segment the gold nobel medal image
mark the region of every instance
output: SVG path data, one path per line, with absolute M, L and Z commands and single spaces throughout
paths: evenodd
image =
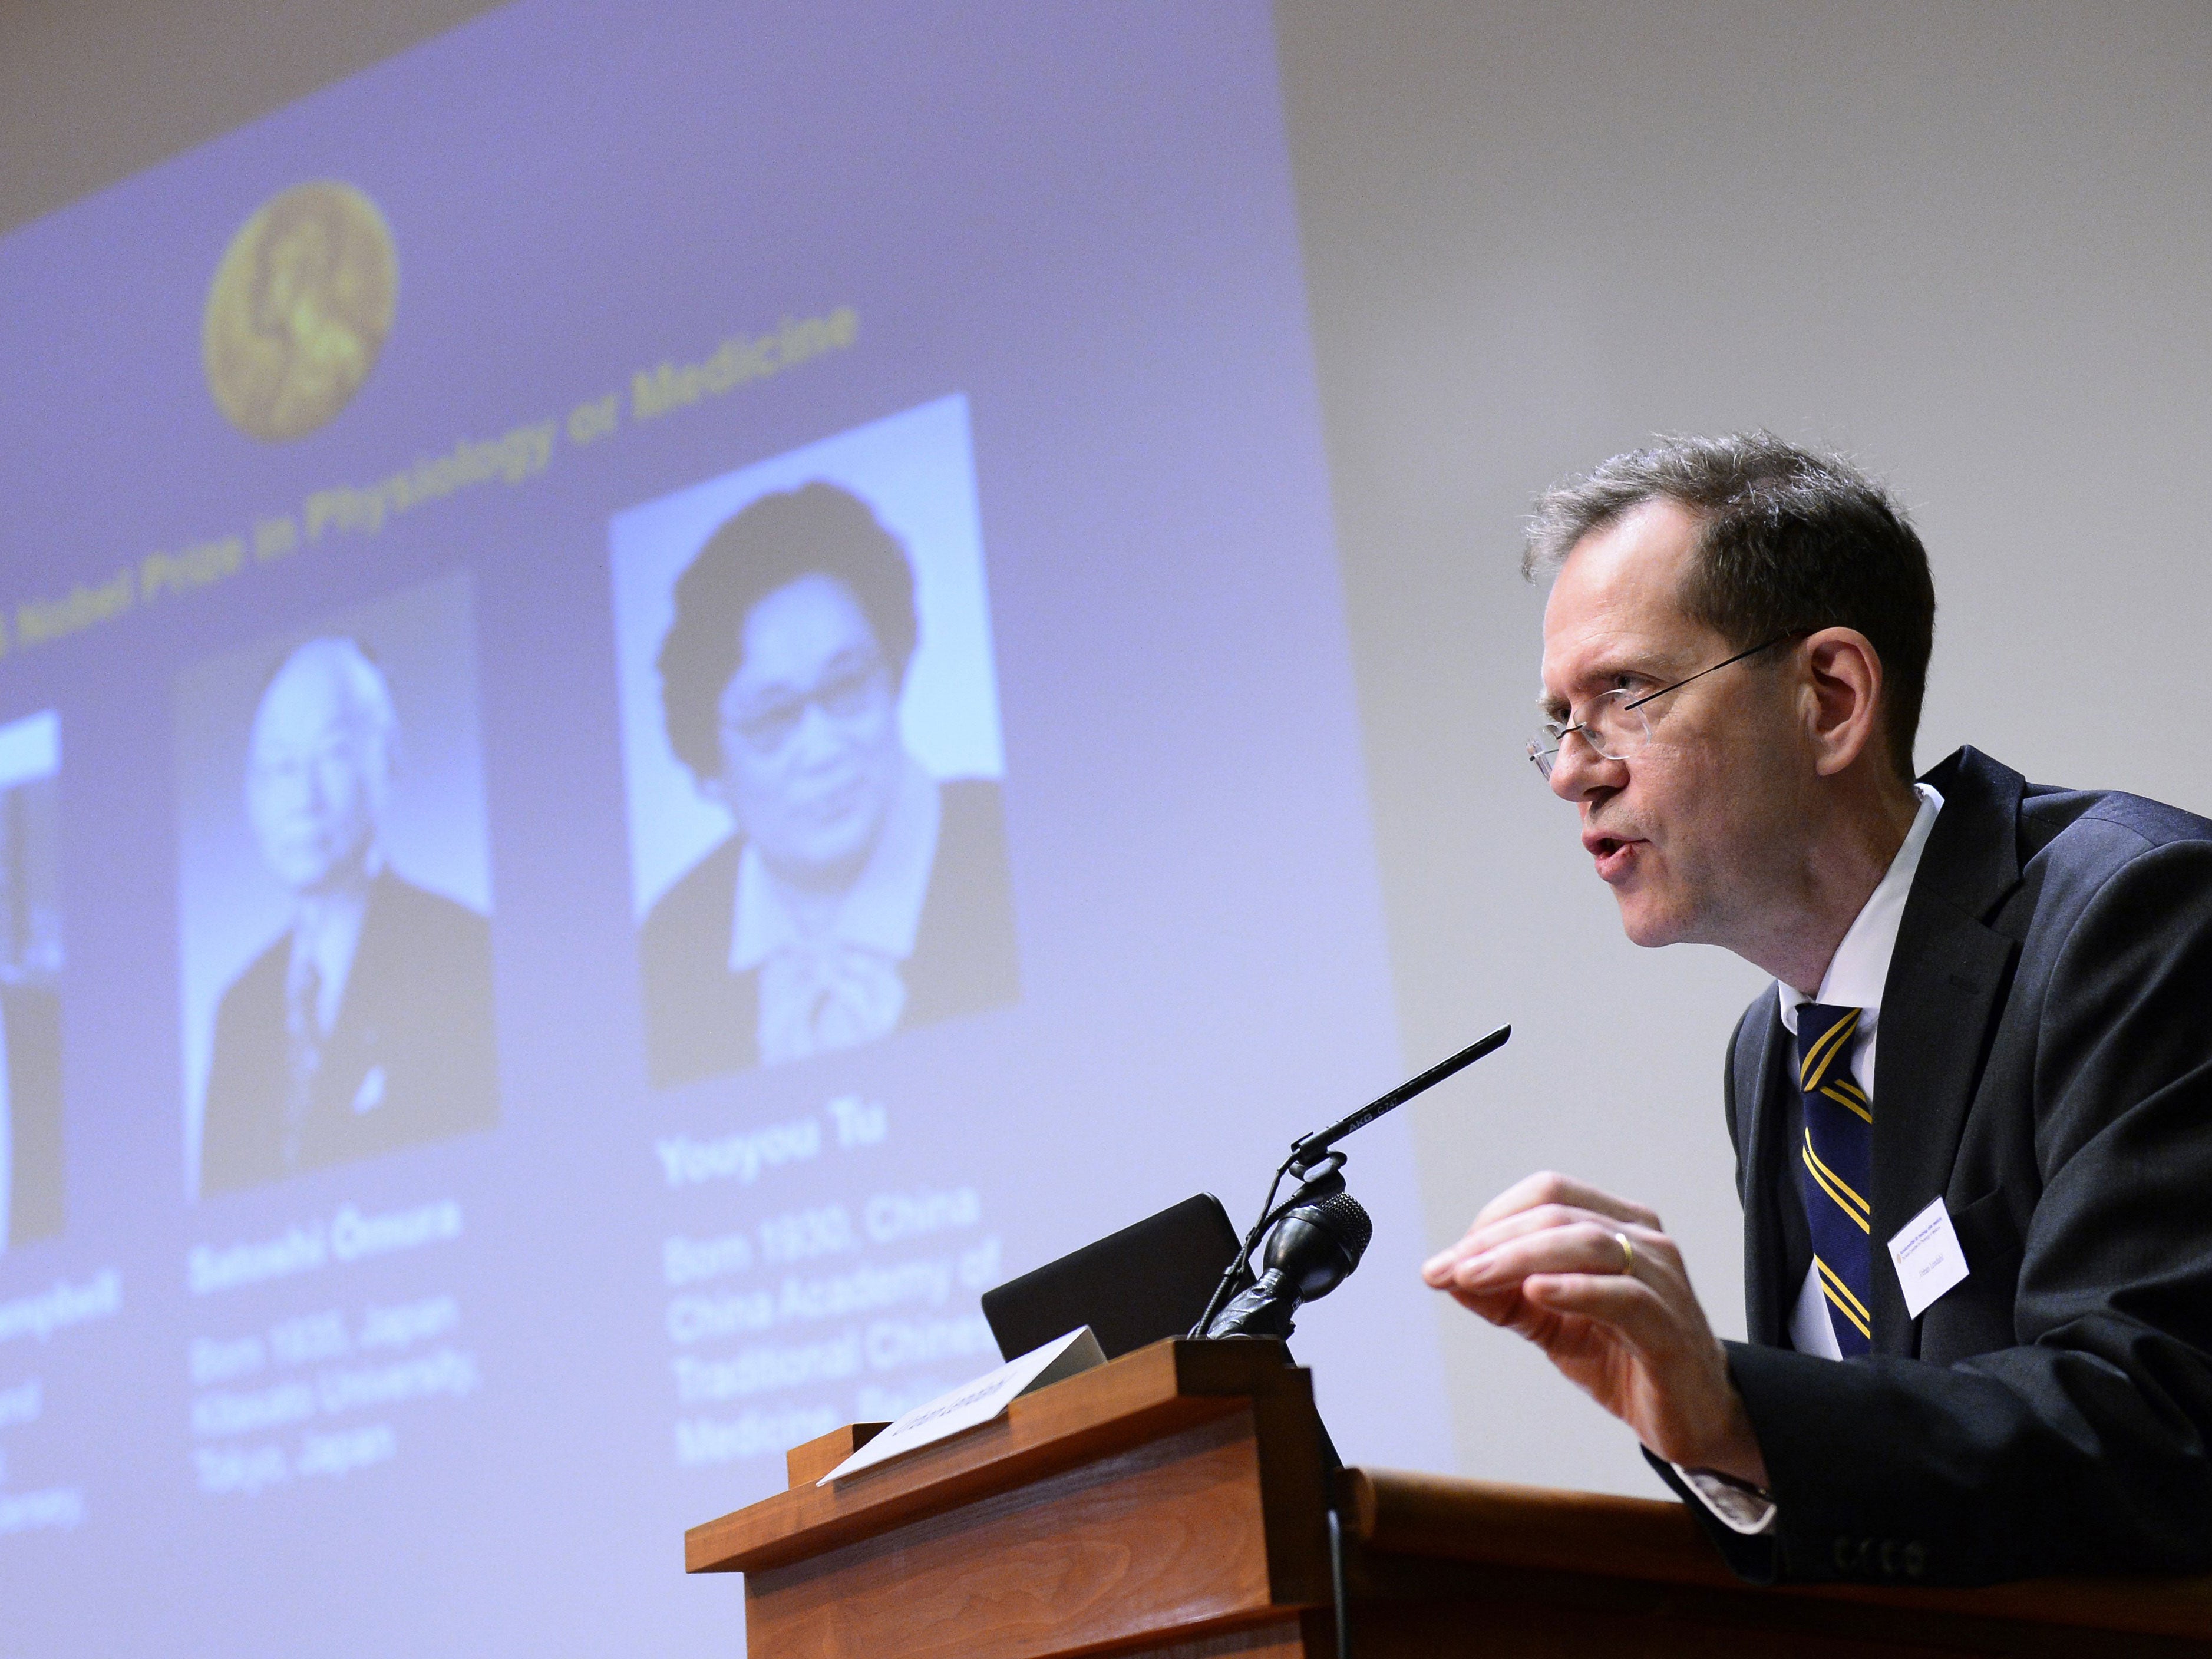
M 377 207 L 362 192 L 342 182 L 319 181 L 294 186 L 264 203 L 234 235 L 216 272 L 207 301 L 203 344 L 205 374 L 216 404 L 240 431 L 270 442 L 298 439 L 325 425 L 350 401 L 372 369 L 394 317 L 398 284 L 397 260 L 391 233 Z

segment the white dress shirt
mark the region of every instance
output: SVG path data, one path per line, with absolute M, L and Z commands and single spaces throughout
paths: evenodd
M 1920 802 L 1914 821 L 1883 878 L 1837 947 L 1816 994 L 1809 996 L 1778 981 L 1781 1022 L 1795 1038 L 1800 1008 L 1808 1002 L 1862 1010 L 1847 1062 L 1853 1077 L 1870 1102 L 1875 1098 L 1875 1051 L 1881 1000 L 1905 903 L 1925 846 L 1943 802 L 1940 793 L 1923 783 L 1914 786 Z M 1678 1471 L 1720 1518 L 1738 1533 L 1756 1534 L 1771 1530 L 1777 1514 L 1772 1502 L 1704 1472 L 1682 1469 Z M 1816 1267 L 1809 1268 L 1790 1318 L 1790 1343 L 1796 1351 L 1832 1359 L 1842 1358 Z
M 301 984 L 306 969 L 311 966 L 315 972 L 317 1037 L 326 1036 L 333 1030 L 361 937 L 368 899 L 368 885 L 382 871 L 381 853 L 374 854 L 365 867 L 366 879 L 361 885 L 334 893 L 301 898 L 295 910 L 287 987 Z
M 1794 1038 L 1797 1031 L 1798 1011 L 1808 1000 L 1826 1006 L 1861 1008 L 1848 1061 L 1852 1076 L 1871 1103 L 1875 1097 L 1875 1058 L 1881 1003 L 1907 896 L 1942 800 L 1931 787 L 1917 784 L 1920 804 L 1915 820 L 1887 873 L 1841 941 L 1815 995 L 1808 996 L 1778 981 L 1782 1023 Z M 1791 1345 L 1799 1352 L 1840 1360 L 1841 1357 L 1816 1267 L 1809 1268 L 1789 1322 Z

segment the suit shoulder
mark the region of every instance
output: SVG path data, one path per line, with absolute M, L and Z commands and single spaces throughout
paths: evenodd
M 2114 869 L 2140 856 L 2177 845 L 2196 842 L 2212 852 L 2212 821 L 2165 803 L 2124 792 L 2071 790 L 2032 786 L 2023 797 L 2021 813 L 2023 860 L 2040 859 L 2049 865 Z
M 289 936 L 282 933 L 243 968 L 223 990 L 218 1003 L 218 1021 L 236 1017 L 241 1010 L 262 1003 L 281 1007 L 289 954 Z
M 696 861 L 662 893 L 648 909 L 641 927 L 647 931 L 671 927 L 683 915 L 723 899 L 733 904 L 743 838 L 734 834 L 725 838 Z
M 954 778 L 939 782 L 944 822 L 949 831 L 954 825 L 964 830 L 988 827 L 1003 834 L 1003 810 L 1000 783 L 987 778 Z
M 1010 932 L 1012 925 L 1008 885 L 1008 860 L 1000 786 L 994 781 L 957 778 L 941 783 L 942 819 L 926 916 L 948 920 L 956 913 L 962 918 L 958 930 L 964 933 L 981 925 Z
M 939 784 L 942 811 L 939 858 L 951 864 L 979 864 L 1003 877 L 1006 858 L 1006 838 L 1000 786 L 994 780 L 969 778 L 946 781 Z
M 2085 822 L 2112 824 L 2141 837 L 2147 846 L 2165 846 L 2186 841 L 2212 844 L 2212 821 L 2172 805 L 2133 794 L 2115 793 L 2106 795 L 2095 809 L 2085 815 Z
M 8 1031 L 23 1030 L 41 1032 L 59 1026 L 59 998 L 56 991 L 46 985 L 0 985 L 0 1019 L 4 1019 Z
M 649 957 L 665 952 L 686 954 L 685 945 L 704 935 L 720 934 L 722 952 L 727 953 L 743 838 L 733 834 L 710 849 L 654 901 L 639 927 L 641 945 Z
M 438 933 L 454 937 L 489 939 L 489 920 L 471 906 L 396 876 L 386 876 L 378 886 L 376 902 L 411 933 Z
M 1000 787 L 992 780 L 957 779 L 941 782 L 942 819 L 938 849 L 907 978 L 912 997 L 909 1016 L 916 1023 L 1004 1005 L 1019 997 L 1018 952 Z

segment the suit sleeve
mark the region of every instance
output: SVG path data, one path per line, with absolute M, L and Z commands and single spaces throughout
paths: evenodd
M 1773 1529 L 1747 1534 L 1728 1523 L 1705 1498 L 1668 1462 L 1644 1448 L 1642 1454 L 1655 1473 L 1678 1496 L 1734 1571 L 1750 1583 L 1771 1583 L 1777 1578 L 1778 1534 Z M 1723 1097 L 1728 1130 L 1737 1157 L 1737 1189 L 1748 1217 L 1747 1174 L 1743 1159 L 1742 1130 L 1738 1114 L 1738 1054 L 1751 1014 L 1767 996 L 1765 993 L 1740 1016 L 1728 1044 L 1723 1072 Z
M 2021 1242 L 2013 1346 L 1947 1365 L 1887 1356 L 1838 1364 L 1785 1351 L 1729 1344 L 1730 1364 L 1758 1431 L 1781 1511 L 1775 1569 L 1785 1579 L 1890 1578 L 1955 1583 L 2094 1571 L 2183 1571 L 2212 1565 L 2212 843 L 2185 841 L 2152 848 L 2119 866 L 2081 902 L 2051 960 L 2033 1018 L 2035 1165 L 2044 1184 Z

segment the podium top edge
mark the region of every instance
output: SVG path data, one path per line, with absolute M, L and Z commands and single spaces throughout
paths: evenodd
M 1352 1467 L 1340 1475 L 1340 1509 L 1356 1545 L 1376 1555 L 1462 1561 L 1543 1571 L 1587 1572 L 1600 1565 L 1607 1576 L 1805 1599 L 1871 1602 L 2031 1625 L 2201 1639 L 2212 1635 L 2212 1577 L 2156 1579 L 2139 1577 L 2035 1580 L 1972 1588 L 1848 1583 L 1788 1586 L 1753 1592 L 1729 1572 L 1680 1502 L 1488 1481 L 1430 1474 Z
M 795 1486 L 685 1532 L 686 1571 L 755 1571 L 793 1561 L 1024 1483 L 1053 1471 L 1120 1451 L 1238 1409 L 1251 1400 L 1291 1390 L 1310 1413 L 1310 1374 L 1290 1363 L 1285 1345 L 1268 1338 L 1212 1340 L 1169 1338 L 1024 1395 L 990 1421 L 826 1487 Z

